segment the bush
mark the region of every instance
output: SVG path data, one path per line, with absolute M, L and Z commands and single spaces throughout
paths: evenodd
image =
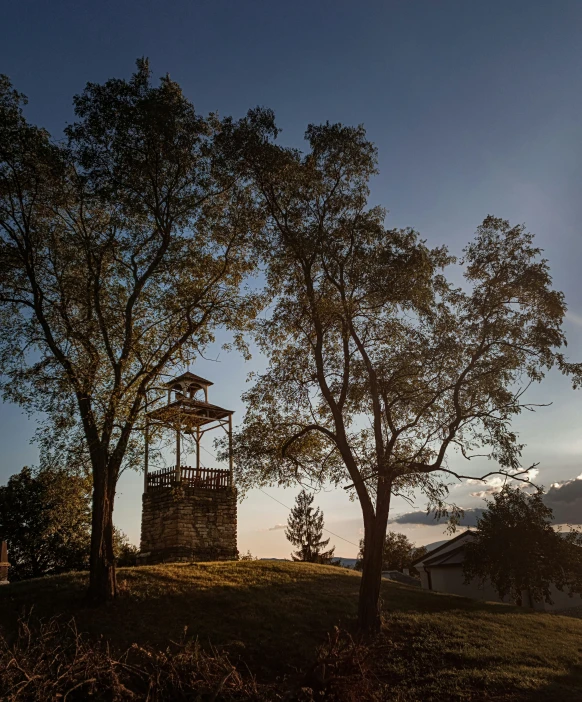
M 246 554 L 241 555 L 239 556 L 239 560 L 244 561 L 251 561 L 258 560 L 258 557 L 254 557 L 250 551 L 251 550 L 247 550 Z

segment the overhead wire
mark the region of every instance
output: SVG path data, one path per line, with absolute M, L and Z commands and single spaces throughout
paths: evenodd
M 359 545 L 352 542 L 324 527 L 323 526 L 322 530 L 336 537 L 355 547 L 359 548 Z M 268 497 L 287 509 L 289 512 L 293 509 L 283 503 L 279 500 L 263 490 L 262 488 L 256 488 Z M 203 446 L 201 444 L 201 448 L 205 451 L 211 456 L 216 459 L 215 455 Z

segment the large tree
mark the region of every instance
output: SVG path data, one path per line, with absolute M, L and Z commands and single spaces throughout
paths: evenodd
M 311 480 L 345 486 L 358 497 L 362 510 L 366 547 L 359 603 L 359 624 L 366 632 L 379 628 L 379 598 L 383 552 L 391 496 L 422 490 L 433 508 L 446 512 L 447 478 L 461 478 L 446 462 L 452 448 L 469 458 L 475 450 L 499 464 L 498 471 L 524 477 L 520 464 L 521 447 L 510 421 L 524 406 L 523 388 L 557 364 L 564 371 L 580 371 L 568 365 L 559 350 L 565 341 L 561 326 L 565 310 L 563 295 L 552 289 L 548 265 L 525 228 L 488 216 L 463 254 L 464 287 L 454 288 L 441 271 L 454 260 L 443 247 L 430 249 L 411 229 L 386 229 L 384 209 L 368 206 L 368 181 L 376 171 L 376 151 L 362 129 L 328 124 L 307 128 L 307 153 L 279 146 L 271 137 L 277 134 L 266 113 L 254 113 L 255 123 L 263 122 L 263 142 L 247 154 L 246 169 L 253 177 L 266 220 L 261 240 L 268 287 L 273 296 L 270 316 L 260 326 L 256 340 L 269 362 L 266 371 L 258 376 L 245 398 L 248 409 L 236 443 L 239 485 L 246 487 L 274 482 L 284 485 Z
M 330 539 L 323 539 L 324 516 L 319 507 L 313 508 L 314 495 L 303 489 L 297 497 L 295 504 L 289 515 L 285 533 L 286 537 L 298 550 L 292 553 L 293 560 L 317 563 L 329 564 L 334 555 L 335 547 L 325 551 Z
M 466 582 L 475 578 L 481 581 L 489 580 L 502 598 L 507 596 L 512 601 L 522 605 L 523 592 L 527 592 L 532 602 L 551 602 L 551 586 L 573 593 L 582 593 L 582 533 L 578 530 L 563 532 L 552 527 L 553 511 L 543 503 L 543 490 L 537 490 L 532 494 L 508 485 L 487 501 L 487 508 L 478 521 L 474 537 L 466 546 L 464 569 Z
M 90 84 L 74 100 L 76 121 L 66 129 L 66 142 L 55 140 L 44 130 L 28 123 L 22 112 L 23 98 L 4 76 L 0 80 L 0 368 L 4 378 L 4 396 L 48 417 L 51 430 L 82 437 L 93 473 L 92 531 L 89 596 L 97 602 L 116 595 L 112 517 L 117 480 L 135 436 L 148 390 L 160 382 L 161 375 L 196 358 L 213 339 L 217 327 L 233 329 L 237 343 L 256 308 L 256 298 L 243 294 L 242 285 L 255 264 L 247 248 L 255 211 L 247 187 L 233 168 L 241 130 L 229 119 L 199 116 L 178 85 L 167 76 L 154 86 L 147 61 L 141 60 L 131 80 L 112 79 L 102 84 Z

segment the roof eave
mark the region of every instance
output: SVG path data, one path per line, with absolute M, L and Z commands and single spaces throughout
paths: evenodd
M 411 564 L 413 566 L 422 562 L 423 561 L 433 557 L 437 553 L 443 549 L 449 546 L 453 543 L 468 535 L 474 536 L 474 532 L 468 529 L 454 538 L 447 541 L 431 551 L 424 555 L 412 561 Z

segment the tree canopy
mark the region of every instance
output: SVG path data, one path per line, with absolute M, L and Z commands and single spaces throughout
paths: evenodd
M 578 530 L 563 532 L 552 527 L 553 511 L 543 503 L 543 490 L 536 490 L 532 495 L 516 487 L 505 486 L 487 502 L 487 508 L 478 521 L 473 540 L 466 544 L 464 566 L 465 578 L 467 582 L 474 578 L 482 581 L 489 580 L 502 598 L 507 596 L 512 601 L 522 605 L 523 592 L 528 592 L 532 601 L 545 601 L 551 604 L 551 584 L 559 589 L 574 593 L 582 593 L 582 533 Z
M 85 569 L 88 563 L 91 519 L 91 482 L 87 477 L 65 470 L 33 469 L 26 467 L 10 477 L 6 486 L 0 486 L 0 540 L 7 540 L 11 566 L 9 574 L 11 581 L 26 579 L 73 570 Z
M 66 129 L 66 143 L 54 140 L 45 130 L 27 122 L 22 110 L 25 100 L 4 76 L 0 80 L 0 355 L 4 397 L 48 417 L 49 430 L 82 440 L 93 474 L 93 511 L 90 594 L 98 601 L 116 594 L 112 516 L 117 478 L 139 449 L 141 435 L 136 432 L 149 389 L 166 373 L 197 358 L 214 338 L 217 327 L 232 330 L 235 344 L 244 351 L 243 333 L 257 310 L 258 298 L 242 288 L 256 264 L 248 242 L 255 225 L 255 209 L 249 188 L 234 166 L 243 133 L 253 131 L 226 118 L 198 115 L 177 84 L 166 75 L 154 86 L 147 60 L 139 60 L 132 79 L 111 79 L 102 84 L 89 83 L 83 93 L 74 98 L 76 121 Z
M 455 449 L 468 460 L 477 452 L 498 464 L 492 471 L 525 477 L 520 461 L 522 447 L 510 423 L 526 406 L 524 390 L 553 367 L 580 376 L 580 366 L 569 365 L 560 350 L 566 341 L 561 326 L 565 311 L 564 296 L 552 288 L 548 264 L 525 227 L 488 215 L 459 260 L 465 281 L 457 288 L 446 278 L 444 269 L 457 261 L 444 247 L 430 248 L 414 230 L 385 227 L 386 210 L 368 205 L 370 178 L 376 173 L 377 155 L 363 128 L 328 123 L 306 129 L 307 152 L 276 145 L 266 119 L 261 144 L 248 153 L 245 164 L 256 185 L 266 222 L 260 242 L 272 304 L 269 317 L 259 325 L 256 340 L 269 362 L 244 397 L 248 409 L 236 442 L 239 486 L 247 487 L 275 482 L 285 486 L 308 480 L 342 485 L 356 495 L 362 507 L 366 545 L 359 618 L 361 626 L 370 630 L 379 627 L 378 605 L 382 556 L 391 496 L 422 491 L 433 509 L 447 512 L 447 479 L 463 477 L 449 467 L 448 456 Z
M 18 473 L 11 476 L 5 486 L 0 486 L 0 539 L 8 542 L 10 566 L 9 574 L 11 582 L 76 570 L 88 570 L 90 558 L 91 523 L 91 478 L 87 472 L 76 468 L 62 468 L 43 460 L 40 468 L 25 467 Z M 138 550 L 121 530 L 114 528 L 114 556 L 118 565 L 135 565 Z

